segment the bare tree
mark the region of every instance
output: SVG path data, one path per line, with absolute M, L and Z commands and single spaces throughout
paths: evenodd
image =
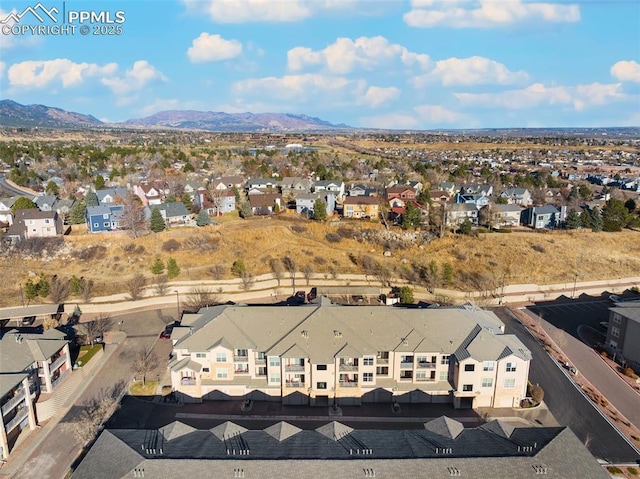
M 184 306 L 185 310 L 195 312 L 205 307 L 218 304 L 220 303 L 220 298 L 219 294 L 205 287 L 193 287 L 184 300 Z
M 213 276 L 215 280 L 221 280 L 223 276 L 227 269 L 221 264 L 215 264 L 209 268 L 208 272 Z
M 291 294 L 295 294 L 295 288 L 296 290 L 295 282 L 295 278 L 297 266 L 296 262 L 289 256 L 285 256 L 282 260 L 283 265 L 286 270 L 290 273 L 291 280 L 293 293 Z
M 207 185 L 206 189 L 212 204 L 212 208 L 214 212 L 214 216 L 218 216 L 222 214 L 222 208 L 224 204 L 224 201 L 228 193 L 226 188 L 219 189 L 217 188 L 214 180 L 210 180 Z
M 242 286 L 241 284 L 242 289 L 246 291 L 250 290 L 253 286 L 255 282 L 255 279 L 250 272 L 246 271 L 242 272 L 241 276 Z
M 58 304 L 63 303 L 68 297 L 70 293 L 70 287 L 69 280 L 58 276 L 54 276 L 51 281 L 49 293 L 50 298 L 54 303 Z
M 390 269 L 389 269 L 383 265 L 379 264 L 376 270 L 376 276 L 381 283 L 382 287 L 386 287 L 391 285 L 392 274 Z
M 142 376 L 143 387 L 146 384 L 146 377 L 147 373 L 155 367 L 158 363 L 158 359 L 151 346 L 143 346 L 137 353 L 132 365 L 132 368 L 135 373 Z
M 130 299 L 135 301 L 141 297 L 144 288 L 146 283 L 145 277 L 142 274 L 138 273 L 126 283 L 130 294 Z
M 83 277 L 82 282 L 82 287 L 81 291 L 82 297 L 85 302 L 90 302 L 94 286 L 94 284 L 93 280 L 89 279 L 84 279 Z
M 112 329 L 113 325 L 113 320 L 110 315 L 104 313 L 100 313 L 98 317 L 92 322 L 95 323 L 95 330 L 98 335 L 103 336 L 108 331 Z
M 147 223 L 144 216 L 144 210 L 139 198 L 133 194 L 129 194 L 124 198 L 116 198 L 123 205 L 123 209 L 120 223 L 123 229 L 128 230 L 135 239 L 145 232 L 147 228 Z
M 155 290 L 156 294 L 160 295 L 164 295 L 167 291 L 168 287 L 168 279 L 166 274 L 156 275 L 155 286 Z
M 270 261 L 270 265 L 274 279 L 276 279 L 278 284 L 278 288 L 281 284 L 281 280 L 283 275 L 284 269 L 284 267 L 281 261 L 277 258 L 272 258 Z
M 306 282 L 307 287 L 309 285 L 314 273 L 314 271 L 313 267 L 309 264 L 302 266 L 302 272 Z
M 95 343 L 96 338 L 99 334 L 97 329 L 98 325 L 96 321 L 88 321 L 80 324 L 81 330 L 81 334 L 84 338 L 84 342 L 91 345 Z

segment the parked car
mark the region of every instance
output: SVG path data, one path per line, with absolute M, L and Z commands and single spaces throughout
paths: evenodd
M 22 325 L 24 326 L 28 326 L 33 325 L 35 321 L 35 317 L 33 316 L 29 317 L 24 317 L 22 321 Z
M 313 287 L 307 295 L 307 302 L 311 302 L 315 299 L 317 298 L 317 288 L 315 287 Z
M 295 293 L 295 297 L 298 303 L 303 304 L 305 303 L 306 299 L 306 292 L 304 291 L 298 291 Z
M 620 302 L 621 300 L 621 298 L 617 295 L 612 294 L 612 295 L 609 296 L 609 300 L 613 302 Z

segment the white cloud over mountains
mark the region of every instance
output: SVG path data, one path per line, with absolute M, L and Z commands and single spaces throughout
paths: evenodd
M 415 66 L 423 71 L 429 64 L 429 55 L 411 52 L 404 46 L 392 43 L 383 36 L 374 37 L 360 37 L 354 40 L 347 38 L 337 38 L 335 42 L 323 49 L 315 51 L 306 47 L 295 47 L 287 52 L 287 68 L 292 71 L 299 71 L 311 66 L 319 65 L 333 73 L 343 74 L 351 72 L 357 69 L 372 70 L 392 65 L 396 62 L 408 67 Z
M 562 4 L 542 2 L 537 3 L 525 2 L 521 0 L 411 0 L 412 9 L 404 15 L 404 22 L 411 27 L 426 28 L 442 27 L 459 28 L 492 28 L 509 26 L 514 24 L 527 22 L 568 23 L 580 21 L 580 10 L 578 4 Z
M 242 43 L 237 40 L 227 40 L 223 38 L 218 34 L 211 34 L 204 32 L 194 39 L 191 46 L 187 51 L 187 55 L 192 63 L 210 62 L 231 59 L 236 57 L 242 54 Z

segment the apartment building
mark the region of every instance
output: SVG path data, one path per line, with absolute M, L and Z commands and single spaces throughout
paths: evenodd
M 0 340 L 0 459 L 6 459 L 17 437 L 25 428 L 34 429 L 37 424 L 34 409 L 34 403 L 39 392 L 51 393 L 72 369 L 68 343 L 63 334 L 56 330 L 48 330 L 41 334 L 21 333 L 16 330 L 10 330 Z
M 531 352 L 514 336 L 504 334 L 504 325 L 494 314 L 470 304 L 460 308 L 413 309 L 360 306 L 354 307 L 333 305 L 325 298 L 319 298 L 316 304 L 293 307 L 236 305 L 206 308 L 193 315 L 185 315 L 181 325 L 172 331 L 173 358 L 170 364 L 173 390 L 186 402 L 236 398 L 281 401 L 285 404 L 340 405 L 358 405 L 364 402 L 452 402 L 456 408 L 495 407 L 514 407 L 525 397 Z
M 606 344 L 612 354 L 621 355 L 626 362 L 635 367 L 640 367 L 640 348 L 637 347 L 640 342 L 640 301 L 618 302 L 610 310 L 610 314 L 608 328 L 606 338 Z

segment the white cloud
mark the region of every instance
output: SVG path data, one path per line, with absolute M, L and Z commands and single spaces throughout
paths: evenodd
M 370 86 L 366 91 L 363 98 L 363 103 L 373 108 L 374 108 L 393 100 L 397 99 L 400 95 L 401 91 L 395 87 L 386 87 Z
M 422 119 L 427 121 L 432 124 L 451 124 L 460 121 L 463 117 L 462 115 L 439 105 L 418 105 L 414 109 Z
M 609 84 L 594 83 L 574 86 L 546 86 L 540 83 L 535 83 L 523 89 L 506 91 L 498 93 L 456 93 L 455 97 L 465 106 L 476 106 L 511 109 L 523 109 L 541 106 L 553 106 L 557 105 L 572 106 L 575 110 L 580 111 L 587 107 L 604 105 L 623 100 L 628 97 L 621 90 L 621 83 Z
M 192 44 L 187 51 L 187 55 L 192 63 L 219 61 L 234 58 L 242 54 L 242 43 L 237 40 L 227 40 L 223 38 L 218 34 L 210 34 L 203 31 L 200 36 L 193 40 Z
M 580 13 L 579 6 L 575 4 L 562 5 L 553 3 L 531 3 L 520 0 L 452 0 L 448 1 L 412 0 L 412 9 L 404 15 L 404 22 L 410 26 L 424 28 L 440 27 L 467 28 L 490 28 L 507 26 L 521 22 L 536 22 L 565 23 L 576 22 L 580 20 Z
M 189 10 L 196 11 L 205 11 L 214 22 L 221 23 L 270 22 L 288 22 L 300 20 L 309 17 L 312 13 L 306 1 L 300 0 L 275 1 L 267 0 L 209 0 L 205 1 L 193 0 L 183 0 Z
M 435 68 L 430 72 L 424 75 L 419 76 L 414 79 L 414 86 L 421 87 L 431 80 L 439 80 L 444 86 L 459 85 L 502 84 L 510 84 L 528 80 L 528 74 L 523 71 L 512 72 L 503 64 L 493 60 L 483 57 L 476 56 L 467 58 L 456 58 L 454 57 L 436 62 Z
M 635 61 L 619 61 L 612 66 L 610 70 L 611 75 L 620 81 L 627 82 L 635 82 L 640 83 L 640 64 Z
M 115 74 L 118 68 L 117 63 L 111 63 L 101 66 L 94 63 L 75 63 L 68 59 L 57 59 L 46 61 L 25 61 L 11 65 L 8 70 L 8 76 L 10 84 L 15 87 L 30 88 L 42 88 L 60 82 L 64 88 L 78 85 L 90 78 L 103 77 Z
M 112 89 L 113 93 L 119 96 L 128 94 L 135 91 L 138 91 L 155 81 L 167 81 L 166 77 L 146 60 L 138 60 L 133 64 L 132 68 L 126 71 L 124 75 L 106 77 L 101 80 L 103 84 Z
M 409 67 L 414 66 L 424 70 L 429 66 L 429 55 L 411 52 L 404 46 L 391 43 L 383 36 L 374 37 L 360 37 L 355 40 L 348 38 L 339 38 L 332 44 L 321 50 L 315 51 L 305 47 L 295 47 L 287 52 L 288 69 L 292 71 L 298 71 L 310 66 L 321 65 L 332 73 L 345 74 L 357 69 L 371 70 L 392 65 L 395 61 Z

